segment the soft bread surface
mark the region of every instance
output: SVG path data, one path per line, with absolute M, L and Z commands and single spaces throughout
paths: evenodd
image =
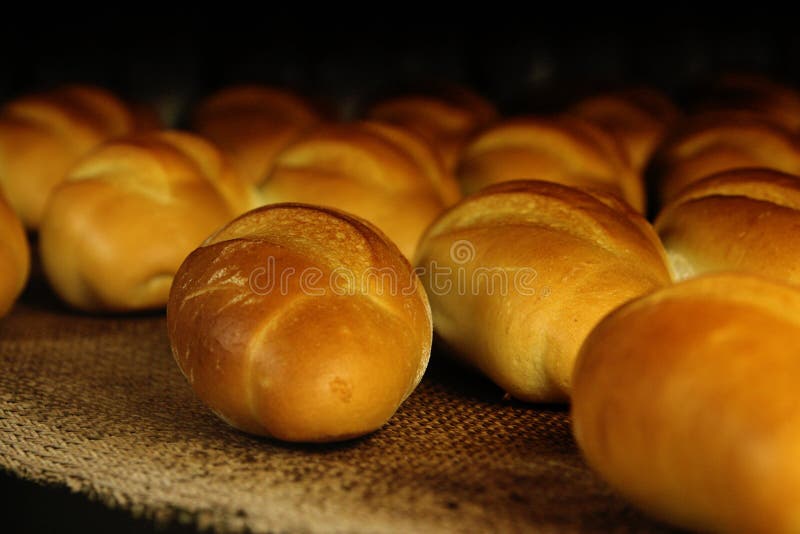
M 163 307 L 166 303 L 172 277 L 185 257 L 214 230 L 230 219 L 256 205 L 255 191 L 243 185 L 219 150 L 203 139 L 186 133 L 164 131 L 129 137 L 106 144 L 81 161 L 53 191 L 43 216 L 39 242 L 44 272 L 59 296 L 71 306 L 88 311 L 125 311 Z
M 729 271 L 743 271 L 800 286 L 800 243 L 797 238 L 800 225 L 800 177 L 764 169 L 742 169 L 723 172 L 697 182 L 687 188 L 663 209 L 656 221 L 655 226 L 663 242 L 677 277 L 682 279 L 706 272 Z
M 10 309 L 24 287 L 28 279 L 30 268 L 30 252 L 25 231 L 19 219 L 2 196 L 0 194 L 0 317 L 4 316 Z
M 635 88 L 614 93 L 603 94 L 583 99 L 570 108 L 569 112 L 592 122 L 618 138 L 625 149 L 629 160 L 634 169 L 640 172 L 644 170 L 653 152 L 672 126 L 677 122 L 680 112 L 672 102 L 663 94 L 651 88 Z
M 264 180 L 279 152 L 303 133 L 308 128 L 321 121 L 321 117 L 311 104 L 299 96 L 285 90 L 264 86 L 244 85 L 227 88 L 209 97 L 199 105 L 194 117 L 194 127 L 197 132 L 213 141 L 227 152 L 242 179 L 253 185 Z
M 651 226 L 623 202 L 610 195 L 596 196 L 555 183 L 523 181 L 493 185 L 465 199 L 438 218 L 422 238 L 415 261 L 431 301 L 436 331 L 462 359 L 477 368 L 514 397 L 528 401 L 561 401 L 568 400 L 573 361 L 585 336 L 606 313 L 626 301 L 656 289 L 671 282 L 663 250 Z
M 111 94 L 98 88 L 83 86 L 70 86 L 45 93 L 23 97 L 7 104 L 0 111 L 0 185 L 8 200 L 27 228 L 37 229 L 48 195 L 54 186 L 63 180 L 70 168 L 82 157 L 106 140 L 131 132 L 136 125 L 134 116 L 124 103 Z
M 666 204 L 678 195 L 682 189 L 699 180 L 722 171 L 754 167 L 763 167 L 791 174 L 800 174 L 800 145 L 793 134 L 762 115 L 748 112 L 709 112 L 689 118 L 666 139 L 654 157 L 652 171 L 662 202 Z
M 169 332 L 175 359 L 199 398 L 228 423 L 247 432 L 293 441 L 334 441 L 363 435 L 381 427 L 419 383 L 429 360 L 432 335 L 430 308 L 419 280 L 402 254 L 380 231 L 365 221 L 331 209 L 283 203 L 254 210 L 226 225 L 187 258 L 176 275 L 167 312 Z
M 456 175 L 465 194 L 473 193 L 491 184 L 514 180 L 544 180 L 580 188 L 608 192 L 623 198 L 641 213 L 644 209 L 644 188 L 641 177 L 632 169 L 619 140 L 590 122 L 574 116 L 561 116 L 550 118 L 519 118 L 506 120 L 488 129 L 473 139 L 463 151 Z
M 670 522 L 693 530 L 723 532 L 798 532 L 800 528 L 800 397 L 797 393 L 800 380 L 800 292 L 788 286 L 745 275 L 707 275 L 665 289 L 627 305 L 605 318 L 586 340 L 577 363 L 573 382 L 572 417 L 575 436 L 589 464 L 625 497 L 646 510 Z
M 440 158 L 421 138 L 398 127 L 384 123 L 365 121 L 360 123 L 321 126 L 311 131 L 280 154 L 271 172 L 260 188 L 266 203 L 297 202 L 329 206 L 352 213 L 373 223 L 389 236 L 408 258 L 412 257 L 420 236 L 428 224 L 442 211 L 461 196 L 455 179 L 443 166 Z

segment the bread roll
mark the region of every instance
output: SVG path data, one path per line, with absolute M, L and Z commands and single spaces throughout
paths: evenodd
M 311 104 L 293 93 L 272 87 L 245 85 L 231 87 L 211 96 L 199 105 L 194 118 L 194 129 L 202 135 L 210 139 L 227 152 L 241 177 L 249 183 L 254 184 L 261 182 L 270 170 L 278 153 L 311 126 L 322 120 Z
M 0 111 L 0 186 L 27 228 L 34 229 L 38 228 L 46 200 L 53 187 L 63 179 L 69 169 L 82 157 L 106 140 L 131 132 L 135 126 L 134 116 L 126 106 L 112 94 L 98 88 L 85 86 L 69 86 L 45 93 L 20 98 L 5 105 Z
M 569 109 L 570 113 L 590 121 L 620 139 L 633 168 L 640 173 L 644 170 L 653 152 L 672 126 L 677 122 L 680 113 L 673 103 L 662 93 L 650 88 L 635 88 L 619 92 L 603 94 L 583 99 Z
M 791 287 L 744 275 L 706 275 L 665 289 L 627 305 L 605 318 L 590 335 L 580 352 L 573 380 L 572 419 L 576 439 L 590 466 L 632 502 L 666 521 L 700 532 L 800 532 L 800 396 L 800 293 Z
M 0 194 L 0 317 L 4 316 L 10 309 L 24 287 L 28 279 L 30 267 L 30 255 L 28 243 L 23 226 L 4 198 Z
M 408 258 L 412 257 L 418 240 L 425 228 L 444 208 L 457 200 L 460 195 L 455 179 L 444 168 L 436 153 L 419 137 L 398 127 L 379 122 L 362 122 L 350 124 L 320 126 L 307 134 L 279 155 L 272 171 L 260 188 L 268 203 L 297 202 L 329 206 L 349 212 L 368 220 L 385 232 Z
M 508 120 L 484 131 L 465 148 L 456 175 L 465 194 L 477 191 L 491 184 L 520 179 L 532 179 L 549 181 L 580 188 L 598 190 L 618 195 L 640 212 L 644 210 L 645 199 L 643 184 L 639 175 L 633 171 L 618 140 L 591 123 L 576 117 L 563 116 L 551 118 L 520 118 Z
M 444 91 L 440 91 L 435 94 L 412 94 L 386 99 L 372 106 L 368 113 L 369 118 L 394 124 L 414 132 L 422 136 L 438 150 L 448 170 L 453 171 L 457 164 L 461 150 L 469 138 L 495 121 L 497 117 L 497 112 L 492 104 L 478 95 L 462 88 L 450 87 Z
M 289 441 L 316 442 L 344 440 L 372 432 L 384 424 L 419 383 L 429 360 L 432 335 L 430 308 L 419 280 L 397 248 L 377 229 L 365 221 L 332 209 L 294 204 L 261 207 L 238 218 L 217 232 L 187 258 L 176 275 L 166 314 L 174 358 L 199 398 L 227 423 L 244 431 Z
M 53 191 L 45 210 L 40 231 L 39 245 L 45 274 L 60 297 L 72 307 L 89 311 L 125 311 L 164 307 L 173 276 L 185 257 L 218 227 L 256 204 L 255 192 L 242 184 L 219 150 L 203 139 L 186 133 L 163 131 L 121 139 L 106 144 L 81 161 Z
M 671 283 L 662 247 L 649 223 L 613 195 L 594 195 L 550 182 L 522 181 L 493 185 L 465 199 L 439 217 L 423 235 L 415 261 L 431 301 L 436 331 L 462 359 L 480 370 L 514 397 L 526 401 L 567 401 L 573 362 L 584 337 L 605 314 L 626 301 Z
M 708 113 L 692 117 L 680 127 L 663 143 L 654 157 L 653 170 L 663 204 L 665 204 L 677 196 L 681 190 L 696 181 L 721 171 L 752 167 L 764 167 L 792 174 L 800 174 L 800 146 L 792 134 L 761 115 L 744 112 Z
M 743 271 L 800 286 L 800 243 L 797 239 L 797 230 L 800 226 L 800 177 L 764 169 L 743 169 L 723 172 L 697 182 L 686 188 L 662 210 L 656 222 L 656 228 L 665 246 L 671 263 L 678 279 L 685 279 L 701 273 L 720 271 Z

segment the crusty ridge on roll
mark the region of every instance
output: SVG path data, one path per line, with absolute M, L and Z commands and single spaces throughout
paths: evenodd
M 446 207 L 458 199 L 459 191 L 454 179 L 444 168 L 439 157 L 424 141 L 414 134 L 389 124 L 365 121 L 360 123 L 321 126 L 309 132 L 279 155 L 271 172 L 260 188 L 266 202 L 300 202 L 334 207 L 367 219 L 390 237 L 407 257 L 412 256 L 419 238 L 427 225 Z
M 573 188 L 547 182 L 521 181 L 493 185 L 465 199 L 439 217 L 422 238 L 415 260 L 431 300 L 436 331 L 462 358 L 483 372 L 515 398 L 530 401 L 560 401 L 568 399 L 572 364 L 583 338 L 602 316 L 619 304 L 671 282 L 663 249 L 649 224 L 622 201 L 611 195 L 595 196 Z
M 589 464 L 618 491 L 639 506 L 672 523 L 698 531 L 733 532 L 797 532 L 800 527 L 800 465 L 796 458 L 800 445 L 800 399 L 797 394 L 800 372 L 800 292 L 793 288 L 750 276 L 730 274 L 703 276 L 657 292 L 621 308 L 603 320 L 586 340 L 577 363 L 573 383 L 572 414 L 575 436 Z
M 173 275 L 186 255 L 222 224 L 255 205 L 257 199 L 254 191 L 243 185 L 218 149 L 203 139 L 189 134 L 167 131 L 128 137 L 106 144 L 81 161 L 53 191 L 43 216 L 39 244 L 45 273 L 59 296 L 74 308 L 95 311 L 125 311 L 165 306 Z
M 135 126 L 134 117 L 128 108 L 112 94 L 98 88 L 83 86 L 68 86 L 51 92 L 23 97 L 5 105 L 0 112 L 0 184 L 11 205 L 19 215 L 26 227 L 34 229 L 38 227 L 47 197 L 54 186 L 64 178 L 67 171 L 83 156 L 104 141 L 132 131 Z
M 30 251 L 24 229 L 20 221 L 2 196 L 0 194 L 0 317 L 4 316 L 9 310 L 27 282 L 30 269 Z
M 432 333 L 430 311 L 425 293 L 407 261 L 387 238 L 370 223 L 331 209 L 293 204 L 279 204 L 253 210 L 223 227 L 187 258 L 175 278 L 168 307 L 168 325 L 175 359 L 200 399 L 228 423 L 245 431 L 292 441 L 333 441 L 362 435 L 381 427 L 419 382 L 429 359 Z
M 707 272 L 734 270 L 748 272 L 797 285 L 800 281 L 800 245 L 796 231 L 800 226 L 800 177 L 766 169 L 741 169 L 720 173 L 699 181 L 686 188 L 663 209 L 655 223 L 677 276 L 681 279 Z
M 572 115 L 549 118 L 522 118 L 510 119 L 489 128 L 472 140 L 464 150 L 456 173 L 463 191 L 468 194 L 494 183 L 524 179 L 549 181 L 571 186 L 614 193 L 624 199 L 640 212 L 644 210 L 644 189 L 640 176 L 632 169 L 618 140 L 590 122 Z

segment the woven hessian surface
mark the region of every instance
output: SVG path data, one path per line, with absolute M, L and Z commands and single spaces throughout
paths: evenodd
M 666 530 L 625 504 L 585 467 L 571 435 L 565 407 L 535 407 L 503 400 L 501 391 L 477 376 L 456 368 L 435 351 L 425 380 L 384 429 L 366 438 L 334 446 L 292 446 L 249 436 L 226 426 L 197 401 L 171 358 L 163 315 L 116 318 L 95 317 L 65 312 L 44 290 L 29 290 L 11 314 L 0 321 L 0 466 L 35 482 L 62 485 L 119 508 L 160 521 L 186 521 L 221 531 L 344 532 L 646 532 Z

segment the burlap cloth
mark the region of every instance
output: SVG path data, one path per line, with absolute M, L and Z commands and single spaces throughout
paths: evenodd
M 384 429 L 367 438 L 333 446 L 294 446 L 248 436 L 225 425 L 198 402 L 171 358 L 163 315 L 111 318 L 72 314 L 59 307 L 50 294 L 35 286 L 0 324 L 0 464 L 17 475 L 42 483 L 64 485 L 91 498 L 160 521 L 185 521 L 222 531 L 337 532 L 598 532 L 661 531 L 666 529 L 627 506 L 587 469 L 570 434 L 568 411 L 563 407 L 534 407 L 502 400 L 502 392 L 476 375 L 457 369 L 435 352 L 425 380 Z

